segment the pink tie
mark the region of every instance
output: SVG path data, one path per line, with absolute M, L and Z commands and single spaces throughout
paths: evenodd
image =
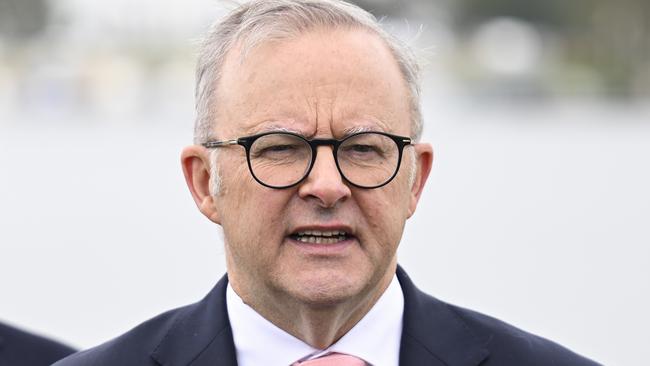
M 356 357 L 350 355 L 338 353 L 331 353 L 327 355 L 319 358 L 318 358 L 302 362 L 296 362 L 291 366 L 367 366 L 366 362 Z

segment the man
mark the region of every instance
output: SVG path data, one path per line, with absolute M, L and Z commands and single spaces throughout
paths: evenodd
M 245 3 L 211 29 L 198 63 L 196 144 L 183 150 L 181 161 L 187 184 L 201 213 L 223 228 L 228 273 L 201 302 L 160 315 L 112 341 L 62 361 L 56 365 L 197 365 L 542 365 L 591 365 L 595 364 L 559 346 L 488 317 L 441 302 L 417 290 L 403 270 L 397 266 L 396 252 L 406 220 L 414 213 L 432 164 L 432 146 L 418 142 L 422 131 L 416 65 L 406 49 L 380 29 L 373 17 L 359 8 L 337 0 L 270 0 Z
M 67 346 L 40 336 L 34 335 L 15 328 L 6 324 L 0 323 L 0 366 L 46 366 L 75 352 L 75 350 Z

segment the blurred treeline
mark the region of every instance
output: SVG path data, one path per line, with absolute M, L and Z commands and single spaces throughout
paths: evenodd
M 415 19 L 429 26 L 437 27 L 442 21 L 452 33 L 453 52 L 444 56 L 448 61 L 449 68 L 471 90 L 485 94 L 504 94 L 513 96 L 546 97 L 596 96 L 623 99 L 647 99 L 650 95 L 650 0 L 555 0 L 533 1 L 511 0 L 427 0 L 415 1 L 359 0 L 355 2 L 378 14 L 388 14 Z
M 541 35 L 542 51 L 540 56 L 554 63 L 555 70 L 547 71 L 546 75 L 553 78 L 564 79 L 564 83 L 557 81 L 559 91 L 570 90 L 576 87 L 570 83 L 591 82 L 593 91 L 617 97 L 650 96 L 650 0 L 555 0 L 533 1 L 509 0 L 456 0 L 451 2 L 453 10 L 455 27 L 461 35 L 469 35 L 478 25 L 500 17 L 508 17 L 528 24 Z
M 485 97 L 529 98 L 534 100 L 591 97 L 646 101 L 650 96 L 650 0 L 555 0 L 533 1 L 508 0 L 358 0 L 354 1 L 379 16 L 386 16 L 385 21 L 393 26 L 417 29 L 422 24 L 422 40 L 418 47 L 440 49 L 431 62 L 444 65 L 441 70 L 467 94 Z M 119 77 L 143 74 L 145 80 L 123 80 L 132 91 L 142 84 L 153 84 L 147 78 L 158 77 L 162 68 L 165 80 L 170 80 L 170 72 L 180 71 L 185 84 L 194 56 L 191 41 L 199 36 L 218 12 L 206 11 L 220 7 L 220 0 L 162 1 L 115 0 L 110 2 L 91 2 L 80 0 L 0 0 L 0 105 L 9 108 L 26 95 L 39 95 L 38 89 L 42 82 L 52 87 L 49 63 L 58 62 L 55 87 L 48 92 L 48 99 L 58 102 L 56 89 L 69 81 L 70 86 L 63 88 L 76 104 L 84 104 L 84 100 L 74 96 L 79 86 L 85 88 L 84 94 L 104 96 L 107 102 L 112 102 L 111 93 L 120 93 Z M 166 88 L 155 82 L 157 92 Z

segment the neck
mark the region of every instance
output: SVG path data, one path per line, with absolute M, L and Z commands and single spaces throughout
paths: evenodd
M 301 301 L 293 297 L 275 294 L 256 288 L 247 288 L 244 284 L 251 281 L 239 281 L 237 274 L 229 272 L 229 280 L 235 292 L 242 298 L 245 303 L 266 319 L 283 330 L 313 347 L 319 349 L 324 349 L 332 345 L 350 330 L 369 312 L 390 284 L 394 274 L 394 271 L 387 271 L 381 279 L 370 289 L 353 297 L 338 302 L 325 304 Z

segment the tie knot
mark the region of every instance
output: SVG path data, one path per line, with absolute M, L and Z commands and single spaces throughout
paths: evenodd
M 296 362 L 291 366 L 367 366 L 366 362 L 359 358 L 350 355 L 339 353 L 331 353 L 322 357 L 302 362 Z

